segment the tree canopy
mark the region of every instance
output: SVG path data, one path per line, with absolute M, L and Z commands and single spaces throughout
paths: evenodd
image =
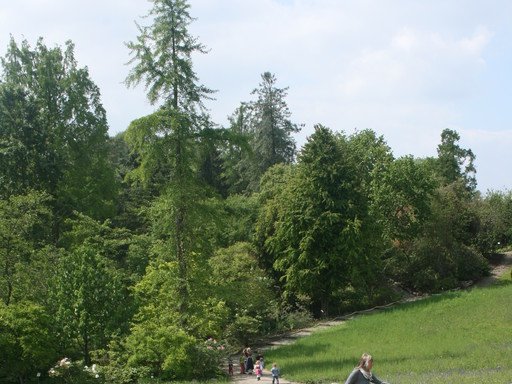
M 215 124 L 204 104 L 214 93 L 200 82 L 193 66 L 194 56 L 208 51 L 190 32 L 190 3 L 183 0 L 152 0 L 144 25 L 137 23 L 138 37 L 126 45 L 131 55 L 126 83 L 131 88 L 142 84 L 155 111 L 133 120 L 124 132 L 110 138 L 101 96 L 86 67 L 78 66 L 72 41 L 49 49 L 40 38 L 34 47 L 10 40 L 6 55 L 1 60 L 0 91 L 0 381 L 24 383 L 30 381 L 144 383 L 150 380 L 207 380 L 223 375 L 222 367 L 230 354 L 268 335 L 290 331 L 320 317 L 341 315 L 399 299 L 402 292 L 431 293 L 466 286 L 488 274 L 489 260 L 512 243 L 512 200 L 510 191 L 495 191 L 482 196 L 476 189 L 474 153 L 460 144 L 460 135 L 453 129 L 442 130 L 436 157 L 418 158 L 411 155 L 396 158 L 385 139 L 369 129 L 346 134 L 343 127 L 327 127 L 319 123 L 300 148 L 295 141 L 301 125 L 294 123 L 287 98 L 289 88 L 279 86 L 276 75 L 266 70 L 252 93 L 235 107 L 226 128 Z

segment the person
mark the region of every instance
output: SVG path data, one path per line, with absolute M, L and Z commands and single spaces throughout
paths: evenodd
M 233 374 L 233 361 L 231 357 L 228 357 L 228 373 L 231 377 Z
M 242 353 L 239 359 L 240 369 L 240 374 L 245 374 L 245 355 L 246 354 Z
M 255 364 L 254 369 L 257 379 L 257 381 L 260 381 L 262 374 L 262 369 L 260 364 L 260 360 L 257 360 Z
M 263 371 L 264 369 L 264 357 L 262 354 L 259 359 L 260 363 L 260 366 Z
M 254 364 L 252 356 L 252 353 L 249 352 L 249 354 L 247 357 L 245 364 L 245 370 L 247 374 L 252 374 L 254 369 Z
M 271 370 L 272 378 L 272 384 L 279 384 L 279 377 L 280 371 L 276 363 L 273 363 L 272 366 Z
M 381 384 L 389 384 L 378 379 L 372 372 L 373 363 L 373 359 L 370 354 L 364 353 L 361 357 L 358 364 L 350 374 L 344 384 L 366 384 L 370 383 Z

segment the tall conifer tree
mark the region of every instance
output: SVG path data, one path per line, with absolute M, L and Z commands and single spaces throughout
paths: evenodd
M 277 80 L 275 76 L 269 72 L 266 72 L 261 75 L 262 80 L 258 87 L 252 92 L 257 96 L 257 100 L 252 103 L 253 114 L 252 119 L 252 126 L 253 136 L 252 145 L 257 163 L 253 173 L 259 178 L 270 166 L 280 163 L 289 164 L 294 160 L 296 149 L 296 145 L 292 135 L 300 130 L 299 127 L 290 120 L 291 113 L 285 99 L 287 95 L 288 88 L 278 88 L 276 85 Z
M 155 173 L 163 174 L 161 196 L 153 206 L 153 212 L 159 211 L 153 217 L 153 233 L 167 245 L 164 260 L 169 261 L 169 256 L 177 262 L 178 270 L 178 281 L 175 292 L 181 324 L 185 325 L 189 306 L 190 286 L 190 265 L 193 254 L 198 254 L 199 242 L 194 232 L 197 228 L 193 218 L 199 216 L 198 204 L 204 197 L 204 190 L 199 182 L 197 171 L 197 150 L 202 132 L 209 122 L 205 114 L 203 102 L 213 91 L 198 83 L 198 78 L 193 69 L 191 57 L 193 53 L 206 53 L 205 48 L 188 31 L 189 25 L 193 20 L 189 13 L 190 6 L 186 0 L 153 0 L 153 6 L 148 15 L 154 22 L 148 26 L 137 25 L 139 33 L 136 41 L 127 44 L 133 57 L 130 62 L 133 66 L 126 80 L 128 87 L 142 83 L 146 86 L 148 100 L 153 104 L 162 102 L 157 112 L 132 122 L 126 136 L 128 142 L 139 156 L 140 166 L 136 172 L 144 178 L 154 177 Z

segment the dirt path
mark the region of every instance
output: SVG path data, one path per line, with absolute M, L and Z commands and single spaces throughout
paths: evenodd
M 496 264 L 491 264 L 491 275 L 483 279 L 476 284 L 477 287 L 485 287 L 494 284 L 499 278 L 501 276 L 512 266 L 512 252 L 506 252 L 497 262 Z
M 257 348 L 258 352 L 263 354 L 267 351 L 276 347 L 293 343 L 299 338 L 308 336 L 317 331 L 341 324 L 347 320 L 341 319 L 339 320 L 332 320 L 322 321 L 310 327 L 298 330 L 281 337 L 271 340 L 264 345 Z M 235 363 L 234 370 L 234 374 L 231 382 L 245 384 L 272 383 L 272 376 L 270 372 L 272 362 L 266 361 L 261 379 L 258 381 L 255 374 L 239 374 L 239 367 Z M 278 384 L 294 384 L 294 383 L 281 376 Z M 233 356 L 233 361 L 238 362 L 239 356 Z
M 263 353 L 267 350 L 283 345 L 291 344 L 299 338 L 308 336 L 317 331 L 341 324 L 349 318 L 354 316 L 360 313 L 364 313 L 380 309 L 387 306 L 373 308 L 365 311 L 356 312 L 338 319 L 323 321 L 319 322 L 313 326 L 296 331 L 279 338 L 270 341 L 263 346 L 258 347 L 258 352 Z M 506 252 L 495 264 L 491 264 L 491 275 L 483 279 L 473 286 L 484 287 L 494 284 L 498 279 L 502 275 L 512 266 L 512 252 Z M 255 375 L 240 374 L 238 365 L 235 363 L 234 372 L 232 379 L 233 383 L 248 384 L 271 383 L 272 381 L 270 370 L 272 362 L 267 362 L 261 379 L 258 381 Z M 295 384 L 281 376 L 279 384 Z M 233 356 L 233 361 L 238 363 L 238 356 Z M 402 301 L 410 301 L 410 298 Z M 397 302 L 389 305 L 395 305 Z

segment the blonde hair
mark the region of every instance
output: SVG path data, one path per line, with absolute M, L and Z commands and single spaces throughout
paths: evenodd
M 368 364 L 369 362 L 373 362 L 373 358 L 370 354 L 366 353 L 363 353 L 363 354 L 361 357 L 357 366 L 357 368 L 361 368 L 366 369 L 368 368 Z

